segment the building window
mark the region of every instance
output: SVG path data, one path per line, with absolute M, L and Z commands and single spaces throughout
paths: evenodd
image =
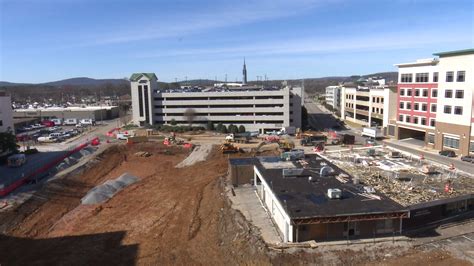
M 474 142 L 471 141 L 470 143 L 469 150 L 470 153 L 474 153 Z
M 382 103 L 384 103 L 384 98 L 381 98 L 380 101 Z
M 459 140 L 460 139 L 447 136 L 443 136 L 443 146 L 446 147 L 456 149 L 460 148 L 459 147 Z
M 405 94 L 405 89 L 401 88 L 403 89 L 400 89 L 400 96 L 404 96 Z
M 380 109 L 380 114 L 383 114 L 383 109 Z
M 444 113 L 447 114 L 451 114 L 452 108 L 451 106 L 447 105 L 445 105 L 444 108 Z
M 428 97 L 428 89 L 423 89 L 422 94 L 423 97 Z
M 402 109 L 404 109 L 404 102 L 400 102 L 399 108 Z
M 431 111 L 432 113 L 436 113 L 437 107 L 437 105 L 435 104 L 431 104 Z
M 419 89 L 415 89 L 415 97 L 419 97 L 420 95 L 420 90 Z
M 446 82 L 453 82 L 454 77 L 454 73 L 453 71 L 449 71 L 447 72 L 446 73 Z
M 430 97 L 435 98 L 437 98 L 438 92 L 438 90 L 436 89 L 432 89 L 432 96 Z
M 461 99 L 464 98 L 464 91 L 462 90 L 456 90 L 455 93 L 455 98 Z
M 399 121 L 403 122 L 403 115 L 399 115 Z
M 458 71 L 457 73 L 457 77 L 456 81 L 459 82 L 464 82 L 465 80 L 465 71 Z
M 427 111 L 427 105 L 428 104 L 424 103 L 422 105 L 422 111 Z
M 435 119 L 431 119 L 430 121 L 430 125 L 431 127 L 435 127 L 436 121 L 435 123 Z
M 416 77 L 415 78 L 416 82 L 422 82 L 420 83 L 428 82 L 429 73 L 416 73 Z
M 428 134 L 428 143 L 430 144 L 434 144 L 434 134 Z
M 405 122 L 409 123 L 410 121 L 410 116 L 406 115 L 408 116 L 405 116 Z
M 445 98 L 452 98 L 453 92 L 452 90 L 446 90 L 445 93 Z
M 406 109 L 411 110 L 411 104 L 412 103 L 408 102 L 406 104 Z
M 457 115 L 462 115 L 463 110 L 462 106 L 455 106 L 454 109 L 454 114 Z
M 438 82 L 438 72 L 434 72 L 433 75 L 433 82 Z
M 422 117 L 420 122 L 422 123 L 420 124 L 425 126 L 426 124 L 426 118 Z
M 419 110 L 419 103 L 414 103 L 414 107 L 413 110 Z
M 412 89 L 407 89 L 407 96 L 412 96 Z
M 404 83 L 411 83 L 412 81 L 412 76 L 414 75 L 410 74 L 401 74 L 401 82 Z
M 418 124 L 418 117 L 413 117 L 413 122 L 414 124 Z

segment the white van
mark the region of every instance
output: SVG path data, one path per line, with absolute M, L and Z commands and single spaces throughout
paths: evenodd
M 95 121 L 92 119 L 81 119 L 80 122 L 80 124 L 85 125 L 95 125 Z
M 38 142 L 43 143 L 47 143 L 54 142 L 55 140 L 54 138 L 46 137 L 40 137 L 36 140 L 38 140 Z
M 58 118 L 52 118 L 54 119 L 50 119 L 50 121 L 54 122 L 55 126 L 62 125 L 63 123 L 62 119 Z
M 77 124 L 78 124 L 78 119 L 74 118 L 68 118 L 64 120 L 64 125 L 69 125 L 73 126 Z

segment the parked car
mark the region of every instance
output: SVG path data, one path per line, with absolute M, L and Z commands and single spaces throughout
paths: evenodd
M 456 157 L 456 155 L 454 151 L 448 150 L 443 150 L 439 152 L 439 155 L 449 157 Z
M 54 118 L 50 120 L 55 124 L 53 125 L 59 126 L 57 125 L 62 125 L 63 123 L 62 119 L 58 118 Z
M 55 123 L 49 120 L 44 120 L 41 122 L 44 126 L 49 127 L 54 127 L 55 125 Z
M 461 159 L 463 161 L 474 163 L 474 157 L 473 155 L 469 155 L 467 156 L 462 156 Z

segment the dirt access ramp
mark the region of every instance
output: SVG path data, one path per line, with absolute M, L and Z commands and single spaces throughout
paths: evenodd
M 205 161 L 208 157 L 214 145 L 210 144 L 203 144 L 201 145 L 197 145 L 189 155 L 182 161 L 178 164 L 177 163 L 176 168 L 181 168 L 193 165 L 198 162 L 200 162 Z

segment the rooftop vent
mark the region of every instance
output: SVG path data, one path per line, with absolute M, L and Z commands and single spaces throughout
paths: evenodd
M 327 194 L 330 199 L 341 199 L 342 197 L 342 192 L 341 190 L 336 188 L 331 188 L 333 189 L 328 189 L 328 190 Z
M 320 176 L 323 177 L 332 175 L 334 173 L 334 169 L 328 166 L 325 166 L 320 169 Z

